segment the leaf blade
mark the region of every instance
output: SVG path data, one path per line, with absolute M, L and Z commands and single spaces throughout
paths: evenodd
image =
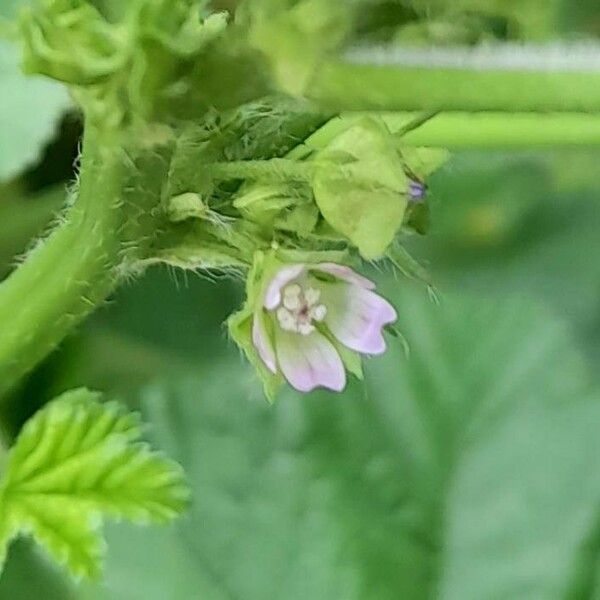
M 0 514 L 0 546 L 3 556 L 11 540 L 20 533 L 29 533 L 58 562 L 67 566 L 75 577 L 99 578 L 105 548 L 101 527 L 104 516 L 146 524 L 152 522 L 167 523 L 174 519 L 187 506 L 188 494 L 181 468 L 140 440 L 142 432 L 138 416 L 126 412 L 116 403 L 100 404 L 98 395 L 82 388 L 65 394 L 37 413 L 25 426 L 8 456 L 5 475 L 0 487 L 2 510 Z

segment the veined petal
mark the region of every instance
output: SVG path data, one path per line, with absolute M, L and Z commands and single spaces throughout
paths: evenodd
M 273 310 L 281 304 L 282 299 L 281 290 L 289 283 L 301 275 L 305 271 L 305 266 L 301 264 L 284 267 L 278 271 L 269 284 L 265 293 L 264 306 L 267 310 Z
M 265 316 L 261 307 L 254 315 L 253 321 L 252 338 L 253 344 L 258 352 L 260 357 L 267 367 L 273 374 L 277 374 L 277 368 L 275 350 L 271 340 L 268 334 L 264 320 Z
M 359 274 L 349 267 L 334 263 L 321 263 L 314 266 L 314 268 L 334 276 L 349 283 L 358 285 L 366 289 L 373 290 L 376 288 L 376 284 L 363 276 Z
M 276 353 L 280 369 L 288 382 L 297 390 L 303 392 L 309 392 L 317 388 L 322 387 L 339 392 L 345 388 L 346 382 L 345 368 L 339 355 L 332 343 L 317 331 L 305 336 L 294 333 L 287 332 L 277 327 L 276 332 Z
M 323 296 L 323 300 L 327 307 L 328 311 L 325 322 L 334 336 L 343 344 L 354 351 L 364 354 L 377 355 L 384 353 L 386 349 L 386 344 L 382 330 L 384 326 L 397 320 L 397 313 L 391 304 L 374 292 L 352 284 L 325 284 L 321 286 Z

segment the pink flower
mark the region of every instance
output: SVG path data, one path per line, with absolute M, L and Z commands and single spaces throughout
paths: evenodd
M 344 346 L 354 352 L 367 355 L 379 355 L 386 351 L 386 343 L 383 336 L 383 328 L 397 319 L 397 312 L 387 301 L 374 292 L 375 284 L 346 266 L 332 263 L 322 263 L 313 265 L 297 264 L 281 268 L 270 281 L 253 320 L 252 341 L 263 362 L 273 374 L 281 373 L 294 388 L 302 392 L 307 392 L 320 387 L 342 392 L 346 384 L 346 374 L 344 364 L 336 346 Z

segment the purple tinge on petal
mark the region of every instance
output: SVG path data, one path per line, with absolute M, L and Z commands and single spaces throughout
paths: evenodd
M 276 334 L 276 351 L 280 369 L 288 382 L 297 390 L 301 392 L 309 392 L 317 388 L 322 387 L 335 391 L 340 392 L 345 388 L 346 382 L 345 368 L 337 351 L 331 342 L 327 338 L 317 331 L 305 336 L 294 333 L 287 332 L 277 327 Z
M 302 274 L 305 270 L 305 266 L 301 264 L 284 267 L 278 271 L 269 284 L 265 293 L 264 306 L 267 310 L 273 310 L 282 302 L 281 292 L 282 288 Z
M 328 310 L 326 323 L 333 334 L 340 342 L 352 350 L 363 354 L 378 355 L 386 352 L 386 344 L 383 334 L 383 326 L 397 321 L 397 313 L 393 306 L 383 298 L 372 291 L 356 286 L 345 284 L 323 285 L 323 298 Z
M 370 290 L 374 290 L 377 286 L 373 282 L 359 274 L 349 267 L 334 263 L 322 263 L 317 265 L 313 268 L 327 273 L 347 282 L 357 285 Z
M 277 369 L 275 351 L 271 340 L 269 337 L 264 321 L 264 315 L 262 309 L 259 309 L 255 314 L 253 319 L 252 340 L 255 347 L 260 357 L 267 367 L 273 374 L 277 374 Z

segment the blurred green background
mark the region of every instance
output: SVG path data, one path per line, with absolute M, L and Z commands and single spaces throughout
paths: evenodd
M 424 288 L 381 268 L 374 275 L 397 308 L 409 350 L 392 338 L 387 356 L 368 362 L 365 383 L 353 382 L 343 395 L 284 393 L 274 408 L 265 403 L 252 371 L 226 337 L 222 322 L 242 301 L 242 281 L 155 269 L 125 286 L 12 394 L 5 416 L 12 436 L 31 412 L 62 391 L 80 385 L 100 389 L 141 410 L 149 425 L 148 436 L 186 468 L 195 497 L 190 512 L 172 528 L 141 529 L 117 523 L 109 528 L 106 579 L 101 585 L 72 584 L 25 541 L 14 546 L 0 585 L 1 600 L 248 600 L 547 599 L 600 599 L 600 231 L 600 150 L 560 148 L 550 150 L 457 152 L 430 183 L 431 234 L 407 240 L 411 251 L 429 268 L 440 299 L 436 304 Z M 66 184 L 71 180 L 81 124 L 61 87 L 20 76 L 16 51 L 5 43 L 0 48 L 0 259 L 2 277 L 8 273 L 34 237 L 46 230 L 62 203 Z M 487 36 L 514 39 L 580 38 L 600 32 L 600 12 L 595 1 L 561 2 L 463 0 L 455 3 L 370 1 L 357 35 L 379 41 L 475 42 Z

